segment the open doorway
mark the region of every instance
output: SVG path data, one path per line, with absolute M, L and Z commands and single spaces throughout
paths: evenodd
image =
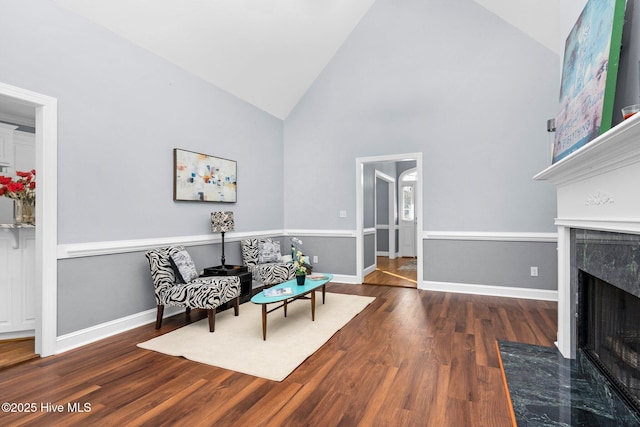
M 35 270 L 34 274 L 35 304 L 35 352 L 43 356 L 54 355 L 56 351 L 57 329 L 57 173 L 57 99 L 9 85 L 0 83 L 0 100 L 19 109 L 25 108 L 33 111 L 35 119 L 35 162 L 37 174 L 37 190 L 35 241 Z
M 421 234 L 422 226 L 421 197 L 422 153 L 392 155 L 361 158 L 356 158 L 356 224 L 357 279 L 359 283 L 390 285 L 417 288 L 422 280 L 422 243 Z M 378 172 L 382 168 L 387 175 L 398 181 L 402 175 L 412 177 L 411 208 L 413 231 L 405 236 L 414 251 L 411 256 L 403 257 L 400 248 L 400 229 L 398 219 L 403 215 L 398 215 L 400 203 L 399 196 L 402 187 L 394 185 L 395 201 L 394 213 L 388 215 L 394 219 L 387 221 L 369 211 L 384 211 L 384 197 L 375 199 L 376 187 L 373 183 L 380 184 Z M 381 245 L 381 237 L 388 235 L 388 245 Z
M 394 177 L 375 168 L 375 179 L 373 193 L 375 240 L 375 265 L 371 268 L 365 268 L 364 284 L 381 285 L 401 287 L 416 288 L 417 265 L 415 259 L 415 254 L 410 258 L 404 256 L 398 243 L 411 236 L 402 236 L 401 220 L 406 217 L 406 205 L 403 200 L 401 182 L 407 171 L 401 172 L 407 167 L 416 165 L 414 160 L 409 162 L 386 162 L 372 164 L 374 168 L 381 166 L 394 175 Z M 415 212 L 414 206 L 410 206 L 411 213 Z M 398 206 L 405 210 L 399 214 Z M 412 236 L 417 235 L 414 228 Z M 400 181 L 396 177 L 400 173 Z M 410 171 L 416 171 L 413 167 Z M 365 193 L 369 190 L 365 187 Z M 365 224 L 367 216 L 365 213 Z M 365 204 L 367 199 L 365 194 Z
M 415 238 L 417 231 L 417 222 L 416 217 L 417 207 L 415 203 L 415 187 L 417 176 L 416 168 L 412 168 L 401 173 L 398 182 L 399 191 L 398 189 L 400 210 L 398 219 L 399 237 L 399 252 L 401 257 L 415 258 L 416 254 L 417 239 Z

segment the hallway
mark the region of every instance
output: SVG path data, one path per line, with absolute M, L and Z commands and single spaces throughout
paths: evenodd
M 404 257 L 392 259 L 382 256 L 377 256 L 377 267 L 375 271 L 364 277 L 364 284 L 380 285 L 410 288 L 417 288 L 417 283 L 416 258 Z

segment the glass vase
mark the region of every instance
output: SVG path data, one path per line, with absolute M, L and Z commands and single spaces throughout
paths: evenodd
M 27 199 L 15 199 L 14 202 L 14 219 L 16 224 L 31 224 L 35 225 L 35 200 Z

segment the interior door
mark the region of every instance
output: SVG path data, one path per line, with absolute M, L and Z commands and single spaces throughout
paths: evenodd
M 415 181 L 407 180 L 402 180 L 400 183 L 399 195 L 400 193 L 401 211 L 399 219 L 399 248 L 400 256 L 405 257 L 416 257 L 416 225 L 417 219 L 415 209 Z

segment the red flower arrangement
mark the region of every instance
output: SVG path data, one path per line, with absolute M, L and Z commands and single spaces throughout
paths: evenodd
M 8 197 L 13 199 L 29 201 L 35 201 L 35 193 L 36 185 L 35 178 L 36 172 L 35 169 L 27 172 L 17 171 L 16 174 L 18 178 L 14 181 L 11 177 L 0 176 L 0 196 Z

